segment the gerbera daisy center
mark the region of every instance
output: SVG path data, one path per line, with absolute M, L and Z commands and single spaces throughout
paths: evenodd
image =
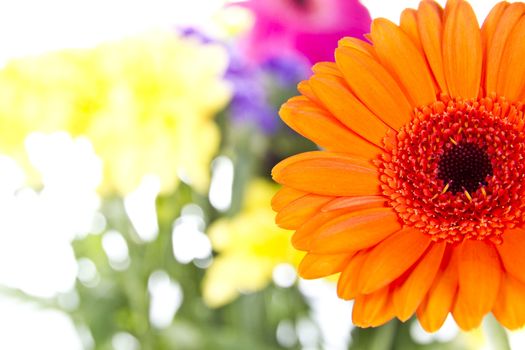
M 455 193 L 467 191 L 471 193 L 476 191 L 479 187 L 487 184 L 486 177 L 493 175 L 492 165 L 486 151 L 473 143 L 462 143 L 454 145 L 443 154 L 438 164 L 438 178 L 449 184 L 449 191 Z
M 501 242 L 501 234 L 506 230 L 523 224 L 522 214 L 525 206 L 525 144 L 523 105 L 509 103 L 503 99 L 484 98 L 477 100 L 454 100 L 444 96 L 440 100 L 429 106 L 417 109 L 414 118 L 397 132 L 388 134 L 384 139 L 386 152 L 378 163 L 383 194 L 389 198 L 391 206 L 396 210 L 400 219 L 407 225 L 417 227 L 437 241 L 457 242 L 466 239 L 488 239 L 497 243 Z

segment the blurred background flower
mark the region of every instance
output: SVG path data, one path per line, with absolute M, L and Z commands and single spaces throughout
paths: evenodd
M 243 4 L 254 13 L 254 25 L 243 43 L 247 56 L 255 62 L 263 62 L 274 57 L 302 55 L 312 64 L 321 61 L 329 61 L 333 59 L 333 52 L 338 40 L 344 36 L 361 37 L 369 31 L 370 17 L 365 7 L 357 0 L 274 0 L 260 1 L 250 0 Z
M 266 180 L 256 179 L 251 181 L 245 194 L 244 205 L 239 214 L 232 218 L 222 218 L 214 222 L 208 231 L 213 247 L 218 254 L 207 271 L 203 281 L 203 293 L 204 301 L 211 307 L 221 306 L 231 301 L 240 293 L 254 292 L 263 289 L 272 279 L 272 274 L 277 284 L 283 287 L 289 287 L 294 284 L 296 278 L 295 269 L 300 259 L 300 253 L 293 249 L 289 242 L 290 238 L 289 233 L 273 224 L 274 213 L 269 205 L 272 197 L 276 190 L 276 186 Z
M 296 93 L 297 83 L 309 76 L 311 63 L 332 59 L 338 38 L 366 34 L 371 16 L 387 16 L 396 22 L 402 7 L 417 6 L 418 0 L 399 2 L 339 0 L 282 0 L 254 1 L 200 0 L 186 1 L 24 0 L 0 3 L 0 218 L 0 349 L 94 349 L 99 350 L 178 349 L 465 349 L 503 349 L 509 344 L 519 350 L 525 336 L 520 331 L 509 335 L 488 318 L 483 328 L 471 333 L 459 333 L 453 321 L 434 334 L 425 333 L 417 322 L 393 323 L 377 329 L 355 329 L 350 322 L 352 304 L 336 298 L 335 284 L 329 280 L 309 281 L 297 279 L 296 269 L 300 255 L 291 248 L 289 232 L 275 226 L 270 200 L 277 188 L 268 180 L 271 167 L 288 155 L 316 148 L 289 130 L 276 116 L 281 103 Z M 480 2 L 481 13 L 492 6 L 493 1 Z
M 265 134 L 274 134 L 281 126 L 280 120 L 276 117 L 279 105 L 289 96 L 297 83 L 308 75 L 307 63 L 297 57 L 274 57 L 259 65 L 252 65 L 245 57 L 232 49 L 231 57 L 226 79 L 232 83 L 233 95 L 229 110 L 231 120 L 234 125 L 256 128 Z
M 51 132 L 65 129 L 73 135 L 83 135 L 90 139 L 98 155 L 102 158 L 104 172 L 102 192 L 125 194 L 136 188 L 146 174 L 159 176 L 162 192 L 172 191 L 181 177 L 203 192 L 208 182 L 208 165 L 219 144 L 219 131 L 212 118 L 229 100 L 229 90 L 222 78 L 227 63 L 226 51 L 217 45 L 203 45 L 190 39 L 179 38 L 172 32 L 153 32 L 140 36 L 100 45 L 92 49 L 66 50 L 43 55 L 10 61 L 0 73 L 0 123 L 9 126 L 0 130 L 0 152 L 21 153 L 24 137 L 31 131 Z

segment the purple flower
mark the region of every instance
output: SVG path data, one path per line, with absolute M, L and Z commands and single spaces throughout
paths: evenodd
M 233 51 L 230 56 L 230 64 L 225 78 L 232 83 L 234 92 L 229 111 L 234 125 L 252 125 L 265 134 L 273 134 L 281 123 L 278 117 L 278 108 L 286 99 L 292 95 L 298 82 L 306 78 L 309 73 L 309 64 L 305 59 L 297 56 L 272 57 L 259 65 L 252 64 L 243 56 Z
M 217 42 L 210 37 L 206 35 L 201 31 L 193 27 L 182 27 L 176 29 L 180 36 L 186 38 L 192 38 L 203 44 L 206 44 L 215 43 Z

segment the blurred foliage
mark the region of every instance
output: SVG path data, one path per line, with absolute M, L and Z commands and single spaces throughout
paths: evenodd
M 280 349 L 275 337 L 277 326 L 281 320 L 292 320 L 307 313 L 307 306 L 296 288 L 285 289 L 271 286 L 259 293 L 245 295 L 229 305 L 213 310 L 206 306 L 202 297 L 201 286 L 204 270 L 192 264 L 180 264 L 174 258 L 171 247 L 171 225 L 185 204 L 204 202 L 205 198 L 196 193 L 188 185 L 182 185 L 174 194 L 160 197 L 157 202 L 160 226 L 159 236 L 155 241 L 148 243 L 140 242 L 126 216 L 121 199 L 106 200 L 102 211 L 107 214 L 108 228 L 119 230 L 126 238 L 131 262 L 128 268 L 122 271 L 112 269 L 103 251 L 100 235 L 90 235 L 73 243 L 78 258 L 87 257 L 94 262 L 100 275 L 100 282 L 93 288 L 78 282 L 77 287 L 81 302 L 78 309 L 70 313 L 76 322 L 88 326 L 96 343 L 96 349 L 112 349 L 111 340 L 116 332 L 127 332 L 138 339 L 143 349 Z M 184 300 L 171 325 L 165 329 L 156 329 L 149 321 L 148 277 L 156 270 L 164 270 L 181 285 Z
M 187 204 L 197 204 L 204 211 L 207 224 L 218 225 L 228 217 L 237 219 L 238 213 L 251 206 L 252 211 L 262 210 L 264 218 L 269 220 L 266 224 L 284 235 L 278 241 L 282 249 L 290 250 L 289 233 L 273 226 L 273 220 L 269 201 L 276 187 L 268 181 L 269 171 L 276 160 L 284 158 L 296 148 L 313 147 L 283 127 L 272 139 L 263 135 L 252 125 L 232 125 L 225 110 L 217 119 L 223 138 L 218 154 L 225 155 L 232 160 L 235 172 L 231 207 L 223 214 L 212 207 L 207 196 L 182 182 L 173 193 L 159 196 L 156 202 L 159 227 L 158 238 L 152 242 L 142 242 L 127 217 L 121 197 L 104 198 L 101 210 L 107 220 L 107 230 L 115 230 L 121 233 L 125 239 L 129 250 L 130 266 L 120 272 L 112 268 L 102 247 L 102 235 L 90 235 L 73 243 L 77 258 L 87 258 L 93 261 L 101 278 L 96 286 L 87 286 L 78 280 L 76 286 L 80 301 L 79 308 L 70 313 L 77 324 L 87 326 L 95 342 L 95 349 L 113 349 L 112 338 L 117 332 L 127 332 L 138 340 L 142 349 L 286 349 L 277 342 L 276 333 L 279 323 L 284 320 L 295 322 L 300 318 L 309 317 L 309 307 L 297 287 L 283 288 L 270 284 L 255 293 L 242 294 L 239 298 L 225 305 L 211 309 L 205 304 L 202 287 L 206 270 L 191 263 L 183 264 L 174 259 L 172 247 L 172 234 L 173 224 Z M 148 280 L 152 273 L 159 270 L 165 271 L 182 286 L 183 301 L 170 326 L 164 329 L 157 329 L 150 323 L 149 308 L 151 300 L 148 290 Z M 258 180 L 254 203 L 247 203 L 246 190 L 254 177 L 264 175 L 267 180 Z M 239 234 L 264 236 L 267 232 L 259 227 Z M 281 133 L 288 133 L 291 137 L 281 145 L 271 144 L 282 138 Z M 265 268 L 271 280 L 271 269 L 281 260 L 277 259 Z M 300 349 L 298 343 L 290 349 Z M 291 147 L 295 138 L 298 143 Z M 241 242 L 239 249 L 245 249 Z

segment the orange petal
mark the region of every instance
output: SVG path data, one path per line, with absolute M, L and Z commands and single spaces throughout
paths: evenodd
M 500 69 L 498 74 L 498 78 L 496 92 L 510 101 L 516 101 L 520 99 L 524 90 L 525 70 L 525 65 L 522 63 L 525 62 L 525 40 L 522 39 L 525 37 L 525 17 L 521 17 L 509 36 L 504 48 L 500 63 Z
M 308 279 L 314 279 L 328 276 L 342 271 L 346 265 L 347 265 L 353 254 L 319 254 L 307 253 L 302 260 L 298 268 L 299 275 L 303 278 Z
M 394 309 L 393 304 L 390 299 L 390 292 L 388 286 L 368 295 L 360 295 L 356 297 L 353 308 L 352 316 L 352 320 L 355 325 L 362 328 L 371 327 L 377 327 L 382 325 L 390 320 L 394 317 Z
M 413 108 L 410 104 L 399 86 L 386 69 L 371 56 L 357 49 L 349 47 L 340 47 L 335 50 L 336 61 L 353 93 L 374 113 L 388 125 L 397 130 L 411 119 Z
M 430 287 L 440 266 L 447 243 L 434 243 L 424 255 L 407 277 L 402 283 L 396 287 L 393 293 L 393 301 L 397 317 L 403 322 L 409 319 L 416 310 Z
M 271 204 L 273 210 L 277 212 L 290 203 L 303 196 L 307 194 L 306 192 L 300 191 L 287 187 L 283 187 L 276 193 L 272 199 Z
M 286 229 L 296 229 L 302 225 L 307 220 L 322 207 L 333 199 L 333 197 L 315 195 L 313 194 L 308 194 L 290 203 L 279 211 L 276 217 L 276 222 L 279 227 Z
M 343 38 L 339 40 L 338 45 L 340 47 L 348 47 L 353 48 L 359 50 L 364 53 L 369 55 L 372 57 L 377 57 L 373 46 L 367 42 L 364 41 L 353 37 L 343 37 Z
M 318 62 L 312 67 L 312 71 L 317 74 L 327 74 L 337 76 L 342 78 L 343 76 L 337 66 L 334 62 Z
M 503 1 L 496 4 L 491 10 L 485 19 L 483 24 L 481 28 L 482 46 L 483 46 L 485 55 L 487 54 L 487 50 L 492 44 L 493 37 L 501 17 L 505 11 L 505 9 L 510 5 L 507 1 Z
M 464 1 L 448 1 L 445 13 L 445 17 L 443 33 L 443 63 L 445 76 L 449 92 L 452 97 L 469 98 L 477 98 L 480 87 L 482 63 L 482 56 L 481 37 L 478 23 L 475 15 L 470 5 Z
M 460 328 L 464 330 L 469 330 L 479 326 L 483 317 L 493 308 L 498 293 L 502 271 L 501 270 L 498 254 L 492 243 L 488 243 L 484 241 L 469 240 L 464 241 L 461 245 L 459 253 L 459 263 L 458 267 L 459 279 L 459 288 L 456 302 L 453 311 L 453 316 Z
M 298 91 L 304 96 L 315 103 L 316 104 L 321 105 L 320 101 L 319 100 L 311 88 L 309 81 L 305 80 L 300 82 L 297 86 Z
M 325 212 L 335 210 L 348 208 L 352 208 L 354 210 L 360 210 L 365 209 L 385 206 L 386 202 L 386 198 L 382 196 L 360 196 L 356 197 L 343 197 L 337 198 L 331 201 L 320 209 Z
M 384 18 L 380 18 L 372 21 L 371 33 L 375 49 L 381 61 L 388 69 L 400 84 L 415 107 L 424 106 L 436 101 L 436 93 L 431 74 L 428 69 L 427 65 L 419 50 L 413 43 L 409 36 L 402 31 L 398 26 Z
M 325 212 L 320 212 L 313 216 L 293 234 L 292 239 L 292 244 L 296 249 L 300 250 L 307 251 L 311 250 L 311 242 L 315 239 L 317 230 L 325 223 L 346 213 L 353 211 L 352 207 L 343 209 Z
M 319 151 L 320 152 L 310 152 L 304 153 L 290 157 L 282 161 L 273 168 L 272 175 L 275 181 L 281 184 L 300 190 L 323 195 L 346 196 L 371 195 L 380 193 L 377 169 L 365 159 L 343 154 Z
M 500 69 L 503 52 L 508 39 L 518 21 L 525 11 L 525 4 L 521 3 L 513 3 L 508 6 L 502 15 L 495 30 L 489 47 L 487 47 L 486 76 L 485 84 L 487 93 L 497 92 L 498 74 Z
M 425 330 L 429 332 L 435 332 L 440 328 L 444 322 L 454 303 L 458 286 L 458 253 L 454 252 L 455 248 L 449 248 L 449 259 L 444 258 L 443 263 L 440 270 L 437 274 L 430 289 L 417 310 L 417 315 L 420 323 Z
M 297 97 L 291 99 L 282 106 L 279 113 L 283 121 L 289 126 L 297 132 L 327 150 L 338 152 L 354 153 L 369 158 L 374 157 L 381 152 L 380 148 L 371 144 L 347 128 L 327 112 L 303 96 Z
M 429 245 L 431 241 L 429 237 L 418 230 L 410 227 L 406 227 L 389 237 L 372 249 L 366 260 L 359 277 L 359 289 L 361 293 L 366 294 L 373 292 L 385 286 L 400 276 L 412 266 L 421 256 Z
M 413 9 L 406 9 L 401 13 L 400 20 L 400 28 L 409 36 L 413 43 L 418 49 L 421 53 L 423 51 L 419 34 L 417 22 L 417 12 Z
M 359 210 L 384 207 L 385 201 L 384 197 L 380 196 L 365 196 L 361 197 L 345 197 L 334 199 L 326 205 L 321 208 L 321 212 L 314 215 L 303 225 L 299 227 L 292 237 L 292 243 L 295 248 L 301 250 L 311 250 L 310 245 L 312 241 L 317 235 L 317 231 L 321 226 L 330 221 L 345 214 Z M 344 200 L 346 199 L 350 200 L 347 202 Z
M 495 246 L 499 254 L 505 270 L 514 277 L 525 283 L 525 231 L 524 229 L 516 228 L 516 229 L 505 231 L 502 236 L 503 240 L 502 244 Z
M 485 88 L 485 96 L 487 91 L 490 92 L 495 92 L 495 89 L 492 89 L 493 91 L 488 90 L 486 86 L 486 70 L 488 55 L 488 50 L 492 45 L 493 37 L 501 17 L 506 9 L 509 5 L 509 3 L 502 1 L 494 6 L 489 13 L 485 19 L 480 31 L 481 31 L 482 46 L 483 52 L 483 65 L 482 84 Z
M 389 127 L 380 120 L 351 93 L 346 86 L 344 80 L 333 76 L 323 75 L 314 75 L 310 80 L 310 86 L 325 108 L 331 112 L 338 120 L 360 136 L 376 145 L 381 146 L 384 137 Z
M 459 5 L 460 1 L 464 1 L 462 0 L 448 0 L 446 3 L 445 10 L 444 8 L 443 14 L 443 18 L 445 18 L 449 17 L 451 12 L 452 12 L 452 9 L 454 9 Z M 432 2 L 434 2 L 433 0 Z
M 502 279 L 502 280 L 498 296 L 492 311 L 497 320 L 505 327 L 511 330 L 515 330 L 524 326 L 525 324 L 525 284 L 506 273 Z
M 339 253 L 355 251 L 370 247 L 382 241 L 393 233 L 401 229 L 401 225 L 398 220 L 397 214 L 390 208 L 374 208 L 349 213 L 336 218 L 326 223 L 316 232 L 316 236 L 311 245 L 311 251 L 318 253 Z
M 414 313 L 421 302 L 433 282 L 442 260 L 445 251 L 446 243 L 435 243 L 430 246 L 429 250 L 425 253 L 421 259 L 403 282 L 394 289 L 393 299 L 397 317 L 403 322 L 409 319 Z
M 330 221 L 347 213 L 366 209 L 384 207 L 385 199 L 381 196 L 364 196 L 362 197 L 345 197 L 334 199 L 326 205 L 321 208 L 321 212 L 314 215 L 303 225 L 299 228 L 292 237 L 292 244 L 296 249 L 309 251 L 311 243 L 317 235 L 318 230 L 321 226 Z M 344 200 L 348 199 L 351 201 L 345 202 Z
M 442 92 L 448 93 L 443 64 L 442 43 L 443 30 L 442 17 L 442 10 L 436 2 L 428 1 L 421 1 L 418 10 L 418 27 L 422 45 L 427 59 L 433 73 L 433 75 Z
M 351 257 L 351 259 L 342 272 L 339 278 L 337 286 L 337 292 L 339 297 L 345 300 L 350 300 L 355 298 L 359 294 L 358 287 L 358 282 L 359 274 L 367 256 L 368 250 L 364 250 L 366 251 L 361 251 Z

